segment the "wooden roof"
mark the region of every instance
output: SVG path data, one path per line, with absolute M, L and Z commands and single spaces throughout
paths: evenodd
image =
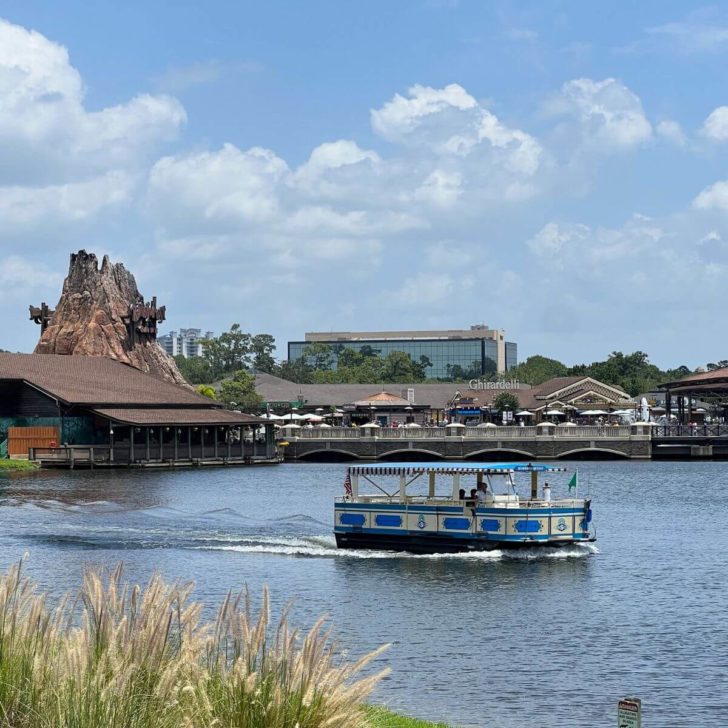
M 204 409 L 168 408 L 94 408 L 92 411 L 101 416 L 122 424 L 141 425 L 169 425 L 173 426 L 184 425 L 214 425 L 232 426 L 266 424 L 266 420 L 248 415 L 215 408 Z
M 179 386 L 116 361 L 101 357 L 43 354 L 14 354 L 0 353 L 0 380 L 24 381 L 66 404 L 90 405 L 157 406 L 215 409 L 221 405 L 201 395 L 190 388 Z

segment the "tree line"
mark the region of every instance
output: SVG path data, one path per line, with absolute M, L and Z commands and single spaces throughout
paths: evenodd
M 252 334 L 243 332 L 237 322 L 226 332 L 217 337 L 202 340 L 204 355 L 198 358 L 175 357 L 179 369 L 188 382 L 197 385 L 210 385 L 222 381 L 219 397 L 250 407 L 254 405 L 253 371 L 264 372 L 296 383 L 359 383 L 363 384 L 398 383 L 416 383 L 428 380 L 428 371 L 433 365 L 425 355 L 415 361 L 405 352 L 393 351 L 384 356 L 367 344 L 357 349 L 314 341 L 303 349 L 303 356 L 293 361 L 275 361 L 276 340 L 269 334 Z M 661 383 L 681 378 L 693 372 L 686 365 L 664 370 L 651 363 L 647 354 L 641 351 L 625 354 L 615 350 L 605 360 L 568 366 L 558 360 L 538 355 L 532 356 L 508 372 L 507 376 L 535 386 L 555 377 L 574 376 L 589 376 L 608 384 L 620 386 L 632 396 L 653 390 Z M 480 369 L 480 362 L 474 362 L 470 367 L 450 366 L 446 377 L 435 381 L 461 383 L 475 378 L 496 379 L 495 363 L 484 375 Z M 728 359 L 706 364 L 707 371 L 728 366 Z

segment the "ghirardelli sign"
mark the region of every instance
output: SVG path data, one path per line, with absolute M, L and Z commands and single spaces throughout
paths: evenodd
M 514 379 L 508 380 L 503 380 L 489 381 L 478 378 L 469 380 L 469 389 L 477 391 L 488 390 L 507 390 L 520 389 L 521 387 L 519 380 Z

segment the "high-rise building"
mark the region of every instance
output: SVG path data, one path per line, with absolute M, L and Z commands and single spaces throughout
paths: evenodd
M 304 349 L 317 342 L 331 346 L 331 368 L 336 368 L 339 354 L 346 348 L 383 357 L 394 351 L 405 352 L 417 363 L 425 356 L 431 366 L 426 368 L 426 376 L 430 379 L 463 378 L 485 376 L 504 373 L 517 365 L 517 344 L 512 342 L 505 342 L 505 330 L 490 329 L 483 324 L 460 330 L 351 332 L 310 332 L 305 334 L 305 341 L 288 342 L 288 360 L 294 361 L 304 357 Z
M 208 339 L 214 336 L 213 332 L 207 331 L 203 337 L 200 329 L 191 328 L 189 329 L 180 329 L 179 332 L 173 331 L 166 335 L 157 337 L 157 341 L 165 350 L 170 356 L 182 356 L 186 358 L 192 358 L 201 357 L 204 352 L 204 345 L 200 342 L 204 339 Z

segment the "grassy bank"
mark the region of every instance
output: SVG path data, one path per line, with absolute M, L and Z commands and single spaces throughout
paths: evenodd
M 32 462 L 27 460 L 15 460 L 0 458 L 0 471 L 32 471 L 36 470 L 40 467 L 36 462 Z
M 54 609 L 23 574 L 21 562 L 0 577 L 0 727 L 7 728 L 233 728 L 241 726 L 248 728 L 376 728 L 425 725 L 415 722 L 384 722 L 387 712 L 361 707 L 387 670 L 362 676 L 362 670 L 381 654 L 383 647 L 351 663 L 341 659 L 322 618 L 305 634 L 290 627 L 285 611 L 277 625 L 270 625 L 267 591 L 263 593 L 260 611 L 253 615 L 248 594 L 226 596 L 213 622 L 201 622 L 202 605 L 191 600 L 191 584 L 168 584 L 155 575 L 144 589 L 124 583 L 120 567 L 105 580 L 98 572 L 89 571 L 78 594 L 62 600 Z
M 369 722 L 370 728 L 449 728 L 443 723 L 434 723 L 406 717 L 392 712 L 384 708 L 375 706 L 369 706 L 366 710 L 366 716 Z

